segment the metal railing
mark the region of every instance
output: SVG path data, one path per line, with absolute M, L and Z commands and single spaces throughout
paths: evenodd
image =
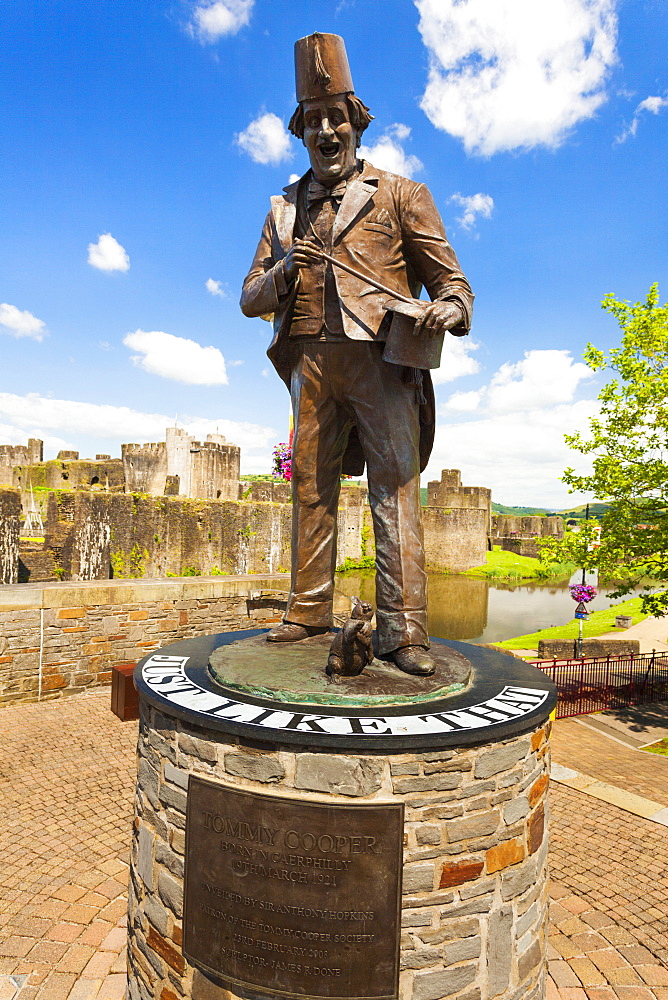
M 529 661 L 551 677 L 558 690 L 556 718 L 566 718 L 629 705 L 644 704 L 668 699 L 668 653 L 654 652 L 647 654 L 608 655 L 607 657 Z

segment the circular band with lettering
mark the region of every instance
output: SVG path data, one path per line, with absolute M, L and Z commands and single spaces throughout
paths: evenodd
M 165 714 L 196 725 L 247 739 L 347 750 L 378 749 L 400 751 L 413 748 L 469 746 L 511 738 L 536 728 L 549 717 L 557 702 L 557 691 L 549 677 L 533 666 L 511 656 L 490 649 L 451 640 L 431 639 L 432 643 L 445 644 L 468 658 L 472 666 L 472 680 L 466 691 L 436 700 L 396 705 L 383 705 L 378 708 L 295 704 L 225 690 L 210 677 L 207 658 L 219 646 L 261 634 L 267 630 L 246 630 L 184 640 L 170 645 L 142 659 L 135 668 L 134 680 L 141 697 Z

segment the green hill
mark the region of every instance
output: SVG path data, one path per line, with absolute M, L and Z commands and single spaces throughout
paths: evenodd
M 492 512 L 495 513 L 521 517 L 522 516 L 531 516 L 535 515 L 544 516 L 551 516 L 555 513 L 544 507 L 531 507 L 509 506 L 493 502 L 492 505 Z
M 581 519 L 586 518 L 586 512 L 587 504 L 580 504 L 556 513 L 567 519 Z M 598 502 L 593 502 L 589 504 L 589 517 L 593 519 L 600 519 L 607 511 L 610 505 Z

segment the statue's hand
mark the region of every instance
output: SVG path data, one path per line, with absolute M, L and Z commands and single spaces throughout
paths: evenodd
M 295 241 L 288 251 L 283 261 L 284 273 L 290 282 L 296 278 L 300 269 L 304 267 L 308 267 L 320 259 L 319 254 L 319 249 L 313 241 L 306 239 L 301 239 Z
M 432 338 L 453 328 L 460 324 L 463 318 L 462 309 L 456 302 L 450 301 L 441 302 L 437 301 L 428 305 L 416 322 L 413 331 L 414 335 L 426 338 Z

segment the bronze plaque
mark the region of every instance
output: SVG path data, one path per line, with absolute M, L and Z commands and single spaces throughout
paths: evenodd
M 289 997 L 339 1000 L 389 1000 L 397 997 L 403 836 L 403 804 L 356 804 L 323 802 L 238 790 L 191 774 L 189 781 L 186 838 L 185 897 L 183 953 L 192 964 L 233 986 Z

